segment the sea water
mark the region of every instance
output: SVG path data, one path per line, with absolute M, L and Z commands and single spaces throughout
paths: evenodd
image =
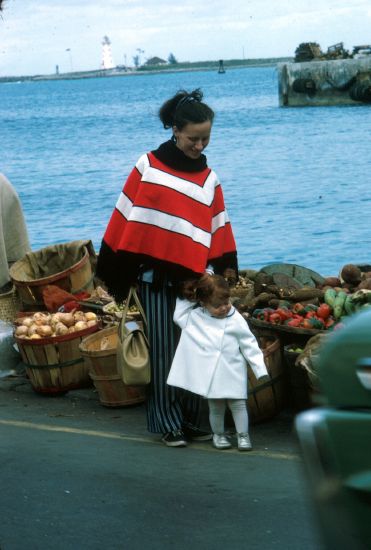
M 211 141 L 206 151 L 208 162 L 220 178 L 237 243 L 240 267 L 258 269 L 272 262 L 296 263 L 326 275 L 335 275 L 345 263 L 371 263 L 371 223 L 370 146 L 371 106 L 281 108 L 278 104 L 278 80 L 276 67 L 229 69 L 224 75 L 213 71 L 180 72 L 106 78 L 9 83 L 0 85 L 0 128 L 1 152 L 0 169 L 11 181 L 19 193 L 23 206 L 33 249 L 78 239 L 91 239 L 97 251 L 106 226 L 125 179 L 141 154 L 151 150 L 170 137 L 170 132 L 163 129 L 157 115 L 160 104 L 179 89 L 203 88 L 206 101 L 216 112 Z

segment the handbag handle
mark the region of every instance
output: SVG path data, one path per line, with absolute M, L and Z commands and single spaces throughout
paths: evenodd
M 136 306 L 141 315 L 144 322 L 147 328 L 147 319 L 141 303 L 140 302 L 136 289 L 134 286 L 130 287 L 130 288 L 123 312 L 121 323 L 125 325 L 126 316 L 127 316 L 131 300 L 133 298 Z

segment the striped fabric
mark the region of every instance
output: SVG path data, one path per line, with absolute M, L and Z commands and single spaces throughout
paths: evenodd
M 165 433 L 175 430 L 181 429 L 183 422 L 189 422 L 195 426 L 199 426 L 201 410 L 201 398 L 195 395 L 167 385 L 166 382 L 180 334 L 179 328 L 173 323 L 173 313 L 175 308 L 176 294 L 174 288 L 165 283 L 156 293 L 151 284 L 141 282 L 139 290 L 141 299 L 148 321 L 148 335 L 150 346 L 152 374 L 152 378 L 147 397 L 147 421 L 148 431 L 155 433 Z
M 208 168 L 193 173 L 174 170 L 162 163 L 150 152 L 142 156 L 131 173 L 119 198 L 104 236 L 105 243 L 115 252 L 122 250 L 131 253 L 143 255 L 178 265 L 197 273 L 203 273 L 206 265 L 216 259 L 235 252 L 236 247 L 229 219 L 225 208 L 222 190 L 216 174 Z

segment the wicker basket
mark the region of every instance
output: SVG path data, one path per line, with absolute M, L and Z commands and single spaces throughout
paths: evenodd
M 18 293 L 16 287 L 13 286 L 11 290 L 7 292 L 0 295 L 0 320 L 11 323 L 14 321 L 20 308 L 20 301 Z
M 118 341 L 118 326 L 112 326 L 102 330 L 83 339 L 80 345 L 80 349 L 91 378 L 99 395 L 100 403 L 107 407 L 123 407 L 145 402 L 146 390 L 145 386 L 129 386 L 124 384 L 117 370 L 117 364 L 116 353 Z
M 91 385 L 91 381 L 88 370 L 81 353 L 79 346 L 83 338 L 99 329 L 98 325 L 80 331 L 61 336 L 36 339 L 27 339 L 15 337 L 23 362 L 26 368 L 26 372 L 33 388 L 36 392 L 51 395 L 61 393 L 65 393 L 70 390 L 86 387 Z

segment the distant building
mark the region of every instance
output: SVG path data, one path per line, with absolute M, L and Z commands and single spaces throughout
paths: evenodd
M 111 69 L 115 68 L 114 62 L 113 61 L 111 47 L 111 43 L 108 37 L 109 36 L 104 36 L 102 42 L 102 54 L 101 69 Z
M 145 65 L 149 65 L 151 66 L 158 65 L 162 65 L 167 64 L 166 60 L 160 58 L 155 56 L 156 57 L 149 58 L 145 63 Z

